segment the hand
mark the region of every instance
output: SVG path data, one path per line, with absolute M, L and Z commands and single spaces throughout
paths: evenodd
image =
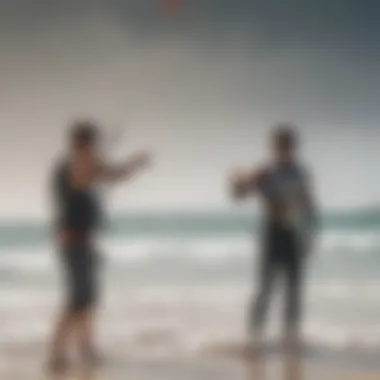
M 232 171 L 229 178 L 230 178 L 230 182 L 232 186 L 240 186 L 246 182 L 247 180 L 247 174 L 244 170 L 240 169 L 238 169 Z
M 59 229 L 55 231 L 54 238 L 57 244 L 59 245 L 66 244 L 69 240 L 69 236 L 70 238 L 68 231 L 65 229 L 59 228 Z
M 136 166 L 142 168 L 151 166 L 152 162 L 153 161 L 152 156 L 149 152 L 144 152 L 144 151 L 135 155 L 135 156 L 133 160 Z
M 233 196 L 236 198 L 243 198 L 246 192 L 246 187 L 249 181 L 249 176 L 246 171 L 239 169 L 240 170 L 235 170 L 231 173 L 229 182 L 232 190 Z

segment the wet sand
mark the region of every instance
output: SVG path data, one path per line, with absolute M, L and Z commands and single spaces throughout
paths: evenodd
M 80 369 L 74 369 L 70 375 L 64 377 L 54 378 L 47 376 L 44 372 L 44 361 L 46 350 L 44 344 L 36 342 L 30 345 L 4 345 L 0 351 L 0 380 L 39 380 L 43 379 L 62 380 L 212 380 L 349 380 L 380 380 L 380 370 L 378 358 L 367 354 L 361 356 L 356 353 L 341 352 L 334 354 L 324 348 L 314 348 L 297 356 L 275 349 L 279 346 L 263 348 L 260 354 L 253 359 L 248 360 L 246 348 L 243 344 L 217 343 L 206 347 L 195 355 L 184 354 L 156 356 L 141 355 L 136 351 L 127 351 L 124 343 L 109 345 L 106 350 L 108 356 L 106 365 L 99 371 L 83 373 Z
M 5 371 L 1 373 L 1 380 L 38 380 L 42 379 L 63 380 L 166 380 L 300 380 L 370 380 L 380 379 L 380 372 L 357 370 L 353 369 L 345 370 L 341 367 L 332 365 L 326 365 L 322 362 L 318 363 L 307 360 L 299 360 L 292 358 L 284 359 L 260 359 L 248 361 L 205 359 L 160 359 L 142 360 L 137 359 L 123 360 L 119 359 L 98 372 L 85 373 L 78 370 L 67 376 L 54 378 L 46 376 L 34 360 L 26 360 L 10 363 Z

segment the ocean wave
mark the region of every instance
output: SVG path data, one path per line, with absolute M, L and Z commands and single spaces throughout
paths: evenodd
M 107 238 L 101 241 L 100 250 L 111 264 L 122 269 L 128 267 L 158 264 L 180 269 L 187 266 L 208 267 L 218 268 L 236 264 L 236 268 L 249 265 L 251 261 L 257 254 L 259 247 L 257 236 L 248 237 L 224 236 L 219 238 L 211 237 L 184 238 L 172 237 L 150 237 L 130 239 L 122 238 Z M 369 269 L 374 269 L 380 262 L 380 258 L 377 253 L 380 248 L 380 235 L 373 233 L 345 233 L 324 233 L 317 242 L 315 253 L 317 258 L 325 267 L 330 268 L 336 267 L 340 270 L 346 267 L 352 269 L 357 265 L 367 265 Z M 45 244 L 39 247 L 17 247 L 1 248 L 0 253 L 0 279 L 16 273 L 52 273 L 57 265 L 58 254 L 52 245 Z
M 45 246 L 29 248 L 30 247 L 23 247 L 3 249 L 0 250 L 0 274 L 6 277 L 15 271 L 20 273 L 49 272 L 52 268 L 57 258 L 52 252 L 53 252 L 50 246 Z
M 153 258 L 189 259 L 201 262 L 216 261 L 221 261 L 232 258 L 250 257 L 258 252 L 259 244 L 257 236 L 247 237 L 227 237 L 216 237 L 191 238 L 163 238 L 125 239 L 106 239 L 104 246 L 104 251 L 108 253 L 110 258 L 116 261 L 121 261 L 128 262 Z M 331 254 L 338 254 L 346 252 L 361 255 L 371 254 L 376 250 L 380 248 L 380 235 L 374 232 L 352 234 L 354 233 L 329 233 L 323 234 L 317 242 L 318 254 L 324 255 Z

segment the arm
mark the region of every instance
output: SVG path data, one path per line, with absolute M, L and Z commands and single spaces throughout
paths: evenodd
M 305 222 L 306 238 L 307 250 L 310 251 L 313 247 L 316 236 L 320 228 L 320 221 L 319 212 L 312 185 L 309 177 L 307 176 L 305 183 L 304 195 L 305 215 Z
M 236 171 L 232 174 L 230 182 L 232 193 L 234 198 L 244 198 L 255 192 L 262 184 L 266 175 L 266 171 L 264 168 L 260 168 L 256 170 L 240 171 Z
M 109 165 L 101 162 L 100 169 L 100 179 L 107 182 L 118 182 L 122 180 L 126 180 L 130 178 L 135 174 L 143 169 L 149 165 L 151 161 L 149 154 L 144 152 L 135 155 L 120 164 L 114 165 Z

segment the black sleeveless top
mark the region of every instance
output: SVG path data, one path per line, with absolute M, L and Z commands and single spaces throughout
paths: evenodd
M 54 173 L 53 184 L 53 194 L 56 206 L 56 227 L 61 228 L 65 228 L 80 232 L 91 232 L 99 227 L 101 223 L 101 209 L 99 200 L 92 188 L 81 190 L 73 189 L 70 185 L 68 175 L 68 165 L 65 161 L 57 167 Z

